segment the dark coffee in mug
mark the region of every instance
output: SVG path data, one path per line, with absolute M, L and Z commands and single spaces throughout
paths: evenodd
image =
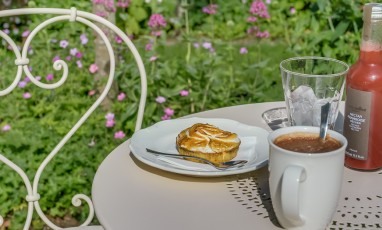
M 328 135 L 325 140 L 321 139 L 318 134 L 312 133 L 298 132 L 294 132 L 296 133 L 291 133 L 282 135 L 278 137 L 274 140 L 274 144 L 284 149 L 296 152 L 307 153 L 320 153 L 332 151 L 338 149 L 342 146 L 342 143 Z

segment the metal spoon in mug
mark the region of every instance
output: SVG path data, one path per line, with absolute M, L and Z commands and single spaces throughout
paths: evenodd
M 200 157 L 192 156 L 181 155 L 165 153 L 153 150 L 146 148 L 146 151 L 153 154 L 160 156 L 170 157 L 171 158 L 184 159 L 189 158 L 187 159 L 192 159 L 199 160 L 214 167 L 219 170 L 225 170 L 231 168 L 238 168 L 243 166 L 249 161 L 245 160 L 236 160 L 219 163 L 214 163 L 206 159 Z
M 321 106 L 321 117 L 320 128 L 320 132 L 319 137 L 324 141 L 326 137 L 328 126 L 328 118 L 331 104 L 329 103 L 331 102 L 327 102 L 325 105 Z

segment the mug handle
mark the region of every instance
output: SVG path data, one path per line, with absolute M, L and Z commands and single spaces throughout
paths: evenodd
M 286 168 L 283 175 L 281 191 L 281 205 L 285 218 L 294 223 L 301 225 L 305 222 L 300 213 L 299 208 L 299 197 L 300 183 L 306 180 L 306 175 L 305 170 L 302 166 L 291 165 Z

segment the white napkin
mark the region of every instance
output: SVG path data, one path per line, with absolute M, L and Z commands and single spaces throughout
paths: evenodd
M 210 165 L 206 164 L 193 162 L 186 160 L 167 157 L 163 156 L 158 156 L 157 159 L 171 165 L 172 166 L 177 168 L 182 169 L 193 171 L 219 171 L 219 170 Z M 256 158 L 255 148 L 256 142 L 257 141 L 255 136 L 248 136 L 246 137 L 240 137 L 241 143 L 239 147 L 239 150 L 237 156 L 232 160 L 246 160 L 249 162 L 254 161 Z

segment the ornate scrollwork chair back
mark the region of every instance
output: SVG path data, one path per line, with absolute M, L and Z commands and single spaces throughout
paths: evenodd
M 30 229 L 34 211 L 36 211 L 39 217 L 44 221 L 46 225 L 53 229 L 62 229 L 47 218 L 41 208 L 39 202 L 40 197 L 38 190 L 41 175 L 48 164 L 65 144 L 101 103 L 110 91 L 115 75 L 115 60 L 113 48 L 108 37 L 99 26 L 105 27 L 120 37 L 127 46 L 136 63 L 140 77 L 140 95 L 136 121 L 135 126 L 135 131 L 140 129 L 142 123 L 147 91 L 146 74 L 142 60 L 136 48 L 127 35 L 112 23 L 103 18 L 88 12 L 80 11 L 75 8 L 67 9 L 29 8 L 25 9 L 17 9 L 0 11 L 0 18 L 7 18 L 15 16 L 39 14 L 52 16 L 32 29 L 30 27 L 30 34 L 23 43 L 23 47 L 19 48 L 11 37 L 4 32 L 0 30 L 0 36 L 14 53 L 15 57 L 15 62 L 16 76 L 9 86 L 4 89 L 0 89 L 0 96 L 4 96 L 11 93 L 18 85 L 21 80 L 22 75 L 26 75 L 34 85 L 43 89 L 54 89 L 59 87 L 64 84 L 68 77 L 69 73 L 68 64 L 63 60 L 55 60 L 53 64 L 54 70 L 61 71 L 61 78 L 56 82 L 51 84 L 40 81 L 33 75 L 29 68 L 28 49 L 33 38 L 43 29 L 49 25 L 57 22 L 68 21 L 75 23 L 80 23 L 92 29 L 103 41 L 108 51 L 108 57 L 110 62 L 109 73 L 105 87 L 99 96 L 91 106 L 70 130 L 44 159 L 39 166 L 32 181 L 28 177 L 24 170 L 2 154 L 0 154 L 0 161 L 4 164 L 0 167 L 8 166 L 20 176 L 26 187 L 27 215 L 25 219 L 24 230 Z M 72 204 L 76 206 L 80 206 L 82 200 L 86 202 L 89 207 L 90 212 L 86 220 L 78 227 L 70 229 L 104 229 L 100 226 L 88 226 L 94 218 L 94 210 L 92 202 L 90 198 L 83 194 L 77 194 L 72 199 Z M 4 217 L 0 214 L 0 229 L 4 222 Z

